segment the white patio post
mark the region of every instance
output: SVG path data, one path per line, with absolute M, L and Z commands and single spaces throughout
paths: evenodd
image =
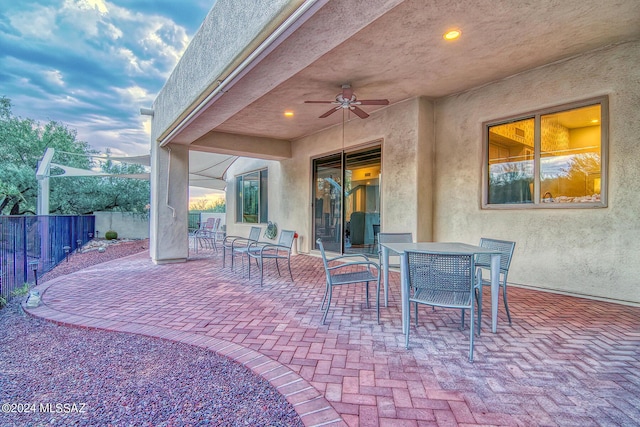
M 38 183 L 37 211 L 37 215 L 49 215 L 49 205 L 50 187 L 49 182 L 50 166 L 55 150 L 52 148 L 47 148 L 42 158 L 38 163 L 38 166 L 36 172 L 36 176 Z
M 179 145 L 170 144 L 166 147 L 161 148 L 152 143 L 151 156 L 151 201 L 150 224 L 150 254 L 154 263 L 160 264 L 186 261 L 188 256 L 188 186 L 189 152 L 187 147 Z

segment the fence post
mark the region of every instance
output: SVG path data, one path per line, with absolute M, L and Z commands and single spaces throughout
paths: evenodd
M 23 234 L 23 278 L 24 276 L 23 284 L 28 282 L 28 240 L 27 225 L 26 221 L 27 217 L 24 216 L 20 218 L 22 224 Z

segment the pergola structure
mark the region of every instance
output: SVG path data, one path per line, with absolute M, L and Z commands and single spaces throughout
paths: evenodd
M 93 170 L 80 169 L 51 162 L 56 151 L 52 148 L 47 148 L 38 164 L 36 175 L 38 183 L 37 215 L 49 215 L 49 182 L 50 178 L 74 177 L 113 177 L 149 180 L 150 173 L 132 174 L 114 174 L 101 172 Z M 237 156 L 209 153 L 202 153 L 192 152 L 189 161 L 189 185 L 197 187 L 219 190 L 225 190 L 226 182 L 223 177 L 227 169 L 236 160 Z M 106 158 L 101 156 L 91 156 L 113 161 L 146 166 L 150 166 L 150 155 L 142 156 L 110 156 Z M 51 175 L 51 166 L 62 169 L 62 174 Z

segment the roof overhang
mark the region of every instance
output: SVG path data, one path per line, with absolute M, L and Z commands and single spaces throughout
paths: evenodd
M 221 135 L 248 136 L 260 138 L 265 145 L 279 146 L 338 124 L 343 120 L 339 113 L 323 119 L 317 118 L 327 109 L 326 105 L 305 104 L 304 100 L 332 100 L 340 90 L 341 83 L 350 83 L 359 98 L 387 98 L 392 104 L 416 97 L 435 99 L 463 92 L 534 68 L 580 55 L 598 48 L 640 39 L 640 2 L 622 1 L 613 4 L 599 0 L 580 0 L 523 2 L 519 0 L 498 0 L 490 2 L 463 2 L 407 0 L 368 0 L 365 5 L 358 0 L 335 0 L 318 3 L 293 30 L 282 34 L 275 45 L 228 87 L 198 109 L 198 114 L 183 125 L 172 135 L 171 143 L 190 145 L 192 149 L 202 150 L 206 141 L 213 142 L 205 149 L 221 153 L 269 158 L 269 150 L 249 150 L 241 144 L 219 144 Z M 446 42 L 441 35 L 452 26 L 462 30 L 462 37 L 454 42 Z M 216 38 L 215 27 L 203 25 L 204 37 Z M 187 54 L 209 57 L 210 53 L 193 48 Z M 207 19 L 216 19 L 213 12 L 224 14 L 225 9 L 212 10 Z M 294 111 L 293 117 L 284 117 L 284 110 Z M 368 113 L 384 107 L 368 106 Z M 193 98 L 206 96 L 201 92 Z

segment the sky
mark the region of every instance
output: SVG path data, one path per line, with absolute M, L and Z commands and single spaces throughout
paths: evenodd
M 140 107 L 151 107 L 154 99 L 216 0 L 0 0 L 0 95 L 11 99 L 13 115 L 33 119 L 43 124 L 53 120 L 77 131 L 77 139 L 88 142 L 91 148 L 103 152 L 108 148 L 115 155 L 144 155 L 150 152 L 150 118 L 140 115 Z

